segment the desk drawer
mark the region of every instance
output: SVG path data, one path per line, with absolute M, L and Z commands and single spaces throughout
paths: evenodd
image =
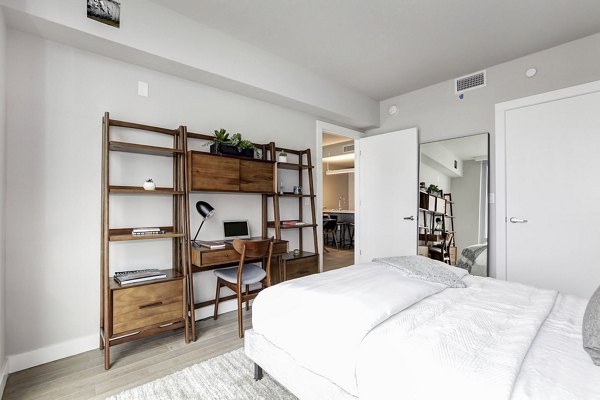
M 210 251 L 200 252 L 201 258 L 201 265 L 223 264 L 225 263 L 239 261 L 239 254 L 233 249 L 222 249 L 224 250 Z
M 285 275 L 283 280 L 288 280 L 306 276 L 311 274 L 318 273 L 318 257 L 317 255 L 309 257 L 284 261 L 285 264 L 284 269 Z
M 183 279 L 161 282 L 121 289 L 113 290 L 113 335 L 143 328 L 149 326 L 183 318 Z

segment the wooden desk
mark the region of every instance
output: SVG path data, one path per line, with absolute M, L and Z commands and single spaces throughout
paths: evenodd
M 196 245 L 192 245 L 192 273 L 208 271 L 221 268 L 239 265 L 240 256 L 231 244 L 226 244 L 226 247 L 221 249 L 210 249 Z M 271 262 L 271 276 L 272 284 L 283 281 L 281 261 L 283 255 L 288 253 L 288 241 L 275 239 L 273 247 L 273 258 Z M 193 304 L 195 309 L 212 305 L 214 305 L 215 299 Z M 236 298 L 236 295 L 221 297 L 220 301 L 224 301 Z M 263 259 L 247 259 L 248 262 L 261 262 Z M 252 238 L 252 240 L 261 240 L 261 238 Z M 191 277 L 191 284 L 193 284 L 193 274 Z

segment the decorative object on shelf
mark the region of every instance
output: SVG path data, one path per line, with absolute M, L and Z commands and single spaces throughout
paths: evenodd
M 287 152 L 284 150 L 283 150 L 279 153 L 278 160 L 278 161 L 283 163 L 287 163 Z
M 210 145 L 210 152 L 214 154 L 220 154 L 241 156 L 254 158 L 254 151 L 255 147 L 253 143 L 248 140 L 243 139 L 241 133 L 236 133 L 230 139 L 229 134 L 225 129 L 214 130 L 214 139 L 210 141 L 205 145 Z
M 420 182 L 420 187 L 418 188 L 422 191 L 426 191 L 426 183 L 424 182 Z
M 118 28 L 120 27 L 120 3 L 113 0 L 87 0 L 87 17 L 102 23 Z
M 149 191 L 157 189 L 155 184 L 151 178 L 147 178 L 143 185 L 144 190 L 149 190 Z
M 279 194 L 283 195 L 284 193 L 283 183 L 284 182 L 280 181 L 279 190 Z
M 293 186 L 293 194 L 300 195 L 302 194 L 302 186 Z
M 428 193 L 431 195 L 437 196 L 441 197 L 442 193 L 442 192 L 437 185 L 432 184 L 431 183 L 427 189 L 427 193 Z
M 203 201 L 198 201 L 196 204 L 196 208 L 198 212 L 203 218 L 203 219 L 194 238 L 191 242 L 196 242 L 196 239 L 206 219 L 207 219 L 213 216 L 215 212 L 215 209 L 209 204 Z
M 294 249 L 293 252 L 294 256 L 299 256 L 300 254 L 300 250 L 298 249 Z

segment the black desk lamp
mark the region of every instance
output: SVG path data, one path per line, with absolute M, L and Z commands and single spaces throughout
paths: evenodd
M 196 204 L 196 208 L 199 213 L 203 218 L 202 222 L 199 227 L 197 232 L 192 242 L 196 242 L 196 239 L 203 225 L 204 221 L 214 215 L 215 211 L 213 207 L 209 204 L 203 201 L 198 201 Z

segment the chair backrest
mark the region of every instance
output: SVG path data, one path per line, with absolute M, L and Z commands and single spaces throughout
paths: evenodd
M 332 231 L 336 229 L 337 224 L 337 220 L 333 219 L 328 219 L 330 220 L 325 220 L 323 223 L 323 229 L 327 231 Z
M 273 238 L 262 240 L 242 240 L 238 239 L 234 240 L 232 244 L 234 248 L 241 256 L 238 271 L 238 283 L 241 282 L 242 274 L 246 258 L 266 258 L 266 266 L 265 270 L 267 274 L 266 278 L 267 280 L 267 286 L 270 286 L 270 269 L 273 247 Z

